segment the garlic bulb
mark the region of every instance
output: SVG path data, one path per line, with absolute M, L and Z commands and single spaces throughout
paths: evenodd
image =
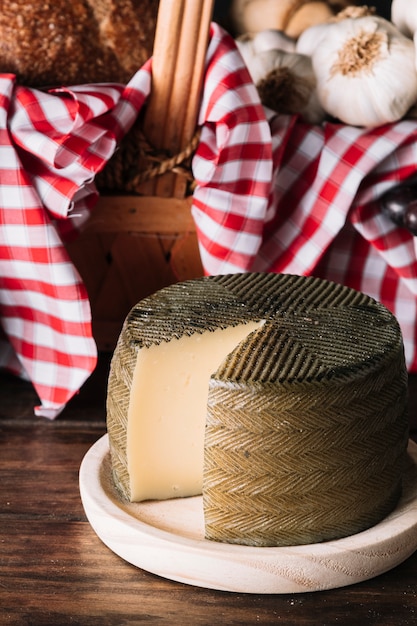
M 327 2 L 319 1 L 311 1 L 299 7 L 296 13 L 291 17 L 286 26 L 285 31 L 288 35 L 296 39 L 308 28 L 314 25 L 324 23 L 334 15 L 333 11 Z
M 417 31 L 417 0 L 392 0 L 391 9 L 391 20 L 404 35 L 414 39 L 414 35 Z
M 311 56 L 318 45 L 323 35 L 324 37 L 327 25 L 349 18 L 358 18 L 375 14 L 375 8 L 366 5 L 358 6 L 349 5 L 335 15 L 331 17 L 326 21 L 310 26 L 303 31 L 298 38 L 296 44 L 296 51 L 299 53 Z
M 311 25 L 323 22 L 347 5 L 352 4 L 347 0 L 338 0 L 334 1 L 324 0 L 231 0 L 229 15 L 231 28 L 238 35 L 259 32 L 270 28 L 286 32 L 289 36 L 297 38 L 303 30 Z
M 237 32 L 241 34 L 246 33 L 254 33 L 271 28 L 278 30 L 284 30 L 291 16 L 304 4 L 310 0 L 233 0 L 230 11 L 232 24 Z
M 304 31 L 299 37 L 296 42 L 296 52 L 303 55 L 311 56 L 318 45 L 320 44 L 321 40 L 325 35 L 328 23 L 324 23 L 322 24 L 318 24 L 311 26 Z
M 415 65 L 417 69 L 417 0 L 393 0 L 391 7 L 391 20 L 404 35 L 412 39 L 414 43 L 416 53 L 415 60 Z
M 254 46 L 254 39 L 247 38 L 235 41 L 253 81 L 257 88 L 262 104 L 276 112 L 287 114 L 300 114 L 305 121 L 316 124 L 321 123 L 325 115 L 323 109 L 318 100 L 315 87 L 316 81 L 312 67 L 311 59 L 307 56 L 282 50 L 272 49 L 257 51 Z
M 252 39 L 254 53 L 259 53 L 268 50 L 282 50 L 288 52 L 295 52 L 296 43 L 295 39 L 291 38 L 283 31 L 272 29 L 267 29 L 254 35 Z
M 317 93 L 321 104 L 327 113 L 347 124 L 358 126 L 373 127 L 396 121 L 402 118 L 417 100 L 417 74 L 414 61 L 415 50 L 413 42 L 400 33 L 394 25 L 380 17 L 370 15 L 354 19 L 349 18 L 326 25 L 324 33 L 320 33 L 320 43 L 312 53 L 312 62 L 317 81 Z
M 357 6 L 353 5 L 349 5 L 342 10 L 336 14 L 332 21 L 339 21 L 343 19 L 350 18 L 358 18 L 363 17 L 369 15 L 375 15 L 376 11 L 375 7 L 364 5 Z
M 256 59 L 257 55 L 255 52 L 253 42 L 253 38 L 249 36 L 237 38 L 235 43 L 251 76 L 253 82 L 256 85 L 258 81 L 262 79 L 265 74 L 268 70 L 264 64 Z

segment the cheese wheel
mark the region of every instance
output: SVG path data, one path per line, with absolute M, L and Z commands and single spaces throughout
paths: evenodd
M 393 509 L 399 498 L 408 437 L 407 376 L 401 332 L 397 320 L 385 307 L 363 293 L 321 279 L 289 275 L 245 273 L 201 278 L 170 286 L 136 304 L 126 319 L 112 361 L 108 383 L 107 422 L 114 480 L 123 498 L 133 501 L 179 497 L 203 494 L 206 539 L 255 546 L 295 545 L 323 541 L 350 535 L 376 524 Z

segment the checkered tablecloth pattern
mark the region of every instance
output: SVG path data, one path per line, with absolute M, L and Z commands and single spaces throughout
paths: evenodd
M 230 37 L 213 23 L 207 57 L 206 76 L 200 112 L 201 140 L 192 164 L 196 184 L 192 210 L 197 229 L 202 260 L 207 274 L 256 270 L 318 275 L 348 284 L 379 299 L 397 315 L 403 330 L 408 367 L 417 371 L 417 271 L 415 238 L 382 216 L 377 201 L 384 191 L 417 172 L 416 143 L 417 123 L 407 121 L 370 131 L 332 124 L 311 128 L 294 117 L 275 115 L 261 107 L 256 90 Z M 0 75 L 0 311 L 1 326 L 0 365 L 32 381 L 41 401 L 34 413 L 51 418 L 56 417 L 94 369 L 97 356 L 91 332 L 91 316 L 87 293 L 65 250 L 65 242 L 79 231 L 98 199 L 93 176 L 102 169 L 137 116 L 151 89 L 151 60 L 125 85 L 82 85 L 43 92 L 17 85 L 13 75 Z
M 321 127 L 311 127 L 280 115 L 271 121 L 274 149 L 274 168 L 273 187 L 265 225 L 264 236 L 252 269 L 267 271 L 314 275 L 345 284 L 366 293 L 380 301 L 396 315 L 402 328 L 407 363 L 410 371 L 417 371 L 417 239 L 406 230 L 395 226 L 391 220 L 382 214 L 379 200 L 386 191 L 404 180 L 417 176 L 417 124 L 413 121 L 404 121 L 370 130 L 329 123 Z

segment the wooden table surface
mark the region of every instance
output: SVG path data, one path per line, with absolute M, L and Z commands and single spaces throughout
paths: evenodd
M 109 358 L 102 356 L 97 371 L 55 422 L 33 417 L 32 408 L 37 401 L 30 384 L 4 375 L 0 378 L 0 624 L 42 626 L 89 625 L 168 624 L 195 625 L 269 624 L 329 626 L 346 624 L 404 626 L 417 624 L 417 552 L 396 568 L 374 579 L 348 587 L 321 592 L 280 595 L 251 595 L 212 591 L 166 580 L 129 565 L 107 548 L 96 535 L 86 519 L 79 494 L 78 474 L 81 461 L 90 446 L 105 433 L 105 384 Z M 410 377 L 410 421 L 412 438 L 417 441 L 417 376 Z

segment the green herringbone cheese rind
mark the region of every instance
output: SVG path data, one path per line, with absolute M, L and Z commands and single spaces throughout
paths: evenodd
M 356 376 L 350 381 L 327 379 L 304 385 L 282 385 L 277 395 L 275 385 L 244 384 L 211 379 L 206 429 L 203 495 L 207 539 L 258 546 L 289 545 L 318 542 L 348 536 L 375 525 L 393 509 L 399 497 L 408 436 L 407 432 L 405 380 L 393 372 L 402 372 L 402 357 L 396 356 L 362 377 Z
M 406 388 L 407 381 L 401 333 L 395 317 L 384 307 L 364 294 L 340 285 L 318 279 L 290 275 L 249 273 L 202 278 L 170 286 L 143 300 L 134 307 L 127 318 L 112 361 L 108 387 L 108 429 L 115 481 L 123 495 L 129 499 L 130 491 L 126 457 L 126 427 L 131 383 L 137 351 L 141 348 L 195 333 L 227 327 L 251 320 L 264 320 L 265 324 L 239 345 L 213 373 L 210 383 L 206 433 L 203 495 L 206 535 L 209 539 L 253 545 L 290 545 L 315 542 L 348 535 L 373 525 L 392 509 L 399 496 L 407 442 Z

